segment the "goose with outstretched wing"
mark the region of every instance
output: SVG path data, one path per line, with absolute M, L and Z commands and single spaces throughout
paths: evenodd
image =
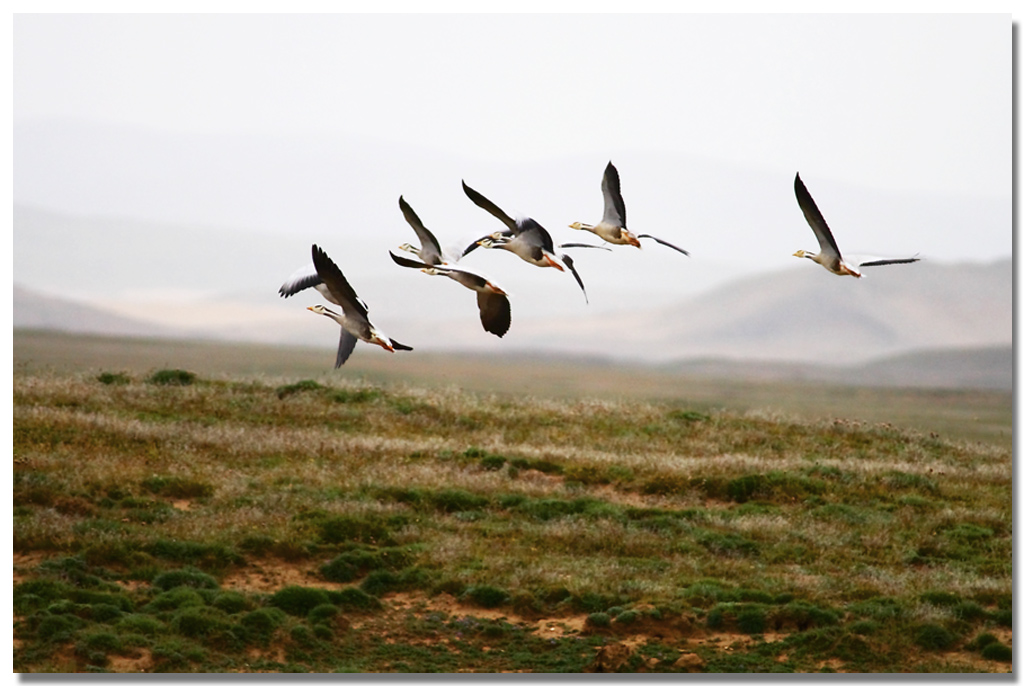
M 797 172 L 794 183 L 794 189 L 798 203 L 819 244 L 819 253 L 814 253 L 798 249 L 793 256 L 810 259 L 836 275 L 849 275 L 859 279 L 862 275 L 857 269 L 864 267 L 911 263 L 919 261 L 920 257 L 902 258 L 873 258 L 858 262 L 848 262 L 842 256 L 831 231 L 817 206 Z
M 339 367 L 348 359 L 358 340 L 378 345 L 392 353 L 398 350 L 412 350 L 412 348 L 388 337 L 369 321 L 367 305 L 359 298 L 338 267 L 322 249 L 314 244 L 312 248 L 313 263 L 320 282 L 327 292 L 326 299 L 342 308 L 340 313 L 318 304 L 307 308 L 312 312 L 326 316 L 336 321 L 341 327 L 341 336 L 335 364 L 335 368 Z
M 587 299 L 585 287 L 570 256 L 556 253 L 553 241 L 547 230 L 532 218 L 528 217 L 511 218 L 486 197 L 470 187 L 463 181 L 463 190 L 474 203 L 494 216 L 508 227 L 505 231 L 495 232 L 473 242 L 463 252 L 463 257 L 478 247 L 503 249 L 515 254 L 525 261 L 540 267 L 553 267 L 561 271 L 570 270 Z
M 617 170 L 610 160 L 603 175 L 601 186 L 604 199 L 604 212 L 602 220 L 598 224 L 593 225 L 577 222 L 570 224 L 569 228 L 590 231 L 610 244 L 623 245 L 630 245 L 641 248 L 639 238 L 648 238 L 688 256 L 689 252 L 667 241 L 649 234 L 639 234 L 635 235 L 626 228 L 626 211 L 620 188 L 620 180 Z

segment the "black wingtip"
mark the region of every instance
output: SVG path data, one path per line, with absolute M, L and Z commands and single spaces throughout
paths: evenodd
M 801 178 L 798 171 L 794 180 L 794 190 L 799 194 L 803 193 L 807 193 L 806 187 Z

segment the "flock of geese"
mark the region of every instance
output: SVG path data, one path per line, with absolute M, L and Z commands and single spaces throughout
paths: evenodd
M 329 302 L 342 308 L 340 313 L 318 303 L 306 309 L 334 320 L 342 327 L 334 368 L 340 367 L 350 356 L 358 340 L 377 345 L 390 352 L 413 349 L 389 337 L 374 326 L 368 317 L 368 307 L 358 296 L 340 269 L 320 247 L 314 244 L 312 248 L 312 263 L 295 272 L 279 289 L 279 294 L 286 298 L 308 288 L 314 288 Z M 398 248 L 418 257 L 414 259 L 388 252 L 398 266 L 420 270 L 429 275 L 445 276 L 476 293 L 480 318 L 484 331 L 503 337 L 511 326 L 511 309 L 507 292 L 484 276 L 447 261 L 435 236 L 425 226 L 408 203 L 400 196 L 399 207 L 418 238 L 420 247 L 405 243 Z M 495 204 L 462 181 L 463 190 L 472 202 L 505 224 L 505 230 L 493 232 L 471 243 L 455 261 L 479 247 L 509 251 L 530 264 L 570 272 L 587 298 L 586 290 L 570 256 L 557 251 L 549 232 L 531 217 L 511 218 Z M 861 277 L 859 269 L 864 267 L 917 262 L 920 258 L 876 259 L 853 263 L 844 259 L 823 216 L 797 172 L 794 185 L 797 201 L 819 244 L 818 254 L 799 249 L 793 255 L 813 260 L 834 274 Z M 650 234 L 634 234 L 626 228 L 626 213 L 617 170 L 610 161 L 605 170 L 601 185 L 604 201 L 604 215 L 596 226 L 574 221 L 569 228 L 591 232 L 608 244 L 641 247 L 639 239 L 646 238 L 686 255 L 688 251 Z M 557 248 L 595 248 L 609 250 L 606 246 L 583 243 L 562 243 Z

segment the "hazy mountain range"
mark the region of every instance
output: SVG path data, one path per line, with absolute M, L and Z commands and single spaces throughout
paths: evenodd
M 322 244 L 371 307 L 371 316 L 380 329 L 420 350 L 466 350 L 492 354 L 537 352 L 663 363 L 687 359 L 694 369 L 715 367 L 709 358 L 774 369 L 799 376 L 799 365 L 857 365 L 913 351 L 1005 348 L 1012 344 L 1012 260 L 978 260 L 974 245 L 1004 244 L 1012 251 L 1011 206 L 1006 199 L 903 194 L 845 186 L 800 170 L 846 250 L 875 245 L 891 254 L 924 253 L 922 263 L 871 269 L 862 280 L 836 277 L 810 262 L 789 257 L 794 249 L 817 247 L 792 195 L 792 175 L 656 153 L 609 152 L 619 166 L 632 229 L 656 234 L 692 250 L 691 259 L 651 243 L 643 249 L 577 250 L 572 255 L 587 286 L 589 305 L 569 274 L 531 267 L 502 251 L 475 251 L 463 264 L 483 271 L 512 294 L 513 326 L 502 341 L 481 330 L 472 293 L 447 280 L 396 267 L 384 253 L 414 238 L 396 206 L 401 193 L 452 253 L 501 225 L 466 199 L 458 185 L 463 177 L 510 213 L 523 210 L 544 222 L 558 242 L 589 239 L 564 227 L 572 220 L 595 221 L 601 216 L 600 174 L 607 159 L 560 159 L 513 165 L 455 158 L 425 149 L 410 150 L 375 141 L 184 136 L 83 123 L 39 122 L 14 125 L 14 326 L 135 335 L 182 336 L 335 346 L 337 325 L 304 309 L 320 299 L 311 291 L 283 301 L 276 289 L 294 269 L 308 262 L 311 243 Z

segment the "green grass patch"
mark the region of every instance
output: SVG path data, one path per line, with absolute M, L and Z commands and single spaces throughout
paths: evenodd
M 99 382 L 105 385 L 126 385 L 131 382 L 131 378 L 126 373 L 120 372 L 101 372 L 96 378 Z
M 196 380 L 197 376 L 195 373 L 180 369 L 163 369 L 155 372 L 146 380 L 152 384 L 168 386 L 188 386 L 193 384 Z

